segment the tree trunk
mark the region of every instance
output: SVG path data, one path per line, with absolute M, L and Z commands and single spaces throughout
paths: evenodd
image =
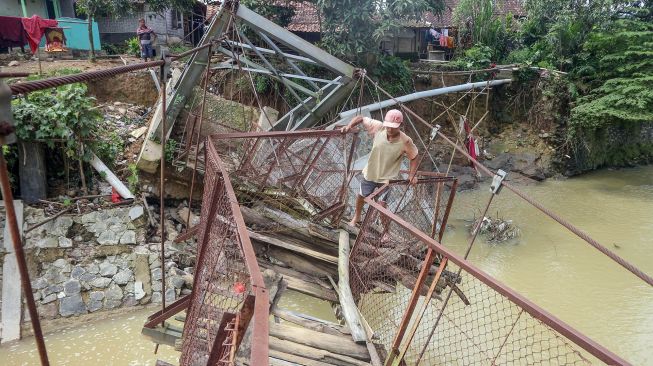
M 90 44 L 89 59 L 91 62 L 95 62 L 94 40 L 93 37 L 93 15 L 89 13 L 88 18 L 88 30 L 89 40 Z
M 45 156 L 42 143 L 38 142 L 31 142 L 19 141 L 19 180 L 22 199 L 27 203 L 34 203 L 41 199 L 47 198 L 47 186 Z

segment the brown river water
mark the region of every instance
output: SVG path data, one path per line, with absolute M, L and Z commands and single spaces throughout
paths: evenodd
M 474 264 L 599 343 L 636 365 L 653 365 L 653 289 L 574 235 L 505 189 L 494 201 L 489 214 L 512 220 L 521 230 L 521 237 L 515 242 L 491 245 L 479 238 L 469 257 Z M 653 276 L 653 166 L 613 171 L 605 170 L 566 180 L 551 180 L 535 186 L 522 187 L 526 192 L 647 273 Z M 49 334 L 46 339 L 52 365 L 153 365 L 157 358 L 175 363 L 179 355 L 171 347 L 161 346 L 158 355 L 153 355 L 153 344 L 139 334 L 145 319 L 153 310 L 142 310 Z M 469 220 L 480 211 L 490 197 L 486 186 L 477 191 L 458 193 L 443 243 L 462 254 L 467 246 Z M 32 338 L 0 346 L 0 365 L 38 365 L 38 357 Z M 333 312 L 328 304 L 296 293 L 287 293 L 282 300 L 281 307 L 333 321 Z

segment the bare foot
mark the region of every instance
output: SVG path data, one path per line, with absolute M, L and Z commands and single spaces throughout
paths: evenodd
M 353 219 L 347 224 L 353 227 L 357 227 L 357 226 L 360 221 L 356 220 L 357 219 Z

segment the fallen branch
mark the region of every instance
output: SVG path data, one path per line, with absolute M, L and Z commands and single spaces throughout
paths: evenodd
M 53 220 L 66 213 L 70 211 L 73 207 L 71 206 L 44 220 L 28 228 L 24 231 L 24 235 L 31 231 Z

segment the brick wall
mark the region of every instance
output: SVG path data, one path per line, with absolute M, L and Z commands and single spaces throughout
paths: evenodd
M 168 37 L 175 37 L 183 39 L 184 35 L 183 27 L 173 29 L 172 24 L 172 10 L 165 11 L 165 17 L 149 11 L 145 10 L 144 11 L 136 12 L 132 14 L 118 18 L 98 18 L 97 21 L 102 41 L 110 43 L 118 43 L 135 36 L 138 25 L 138 19 L 144 18 L 148 26 L 154 30 L 158 37 L 157 42 L 161 43 L 167 40 L 166 33 Z

